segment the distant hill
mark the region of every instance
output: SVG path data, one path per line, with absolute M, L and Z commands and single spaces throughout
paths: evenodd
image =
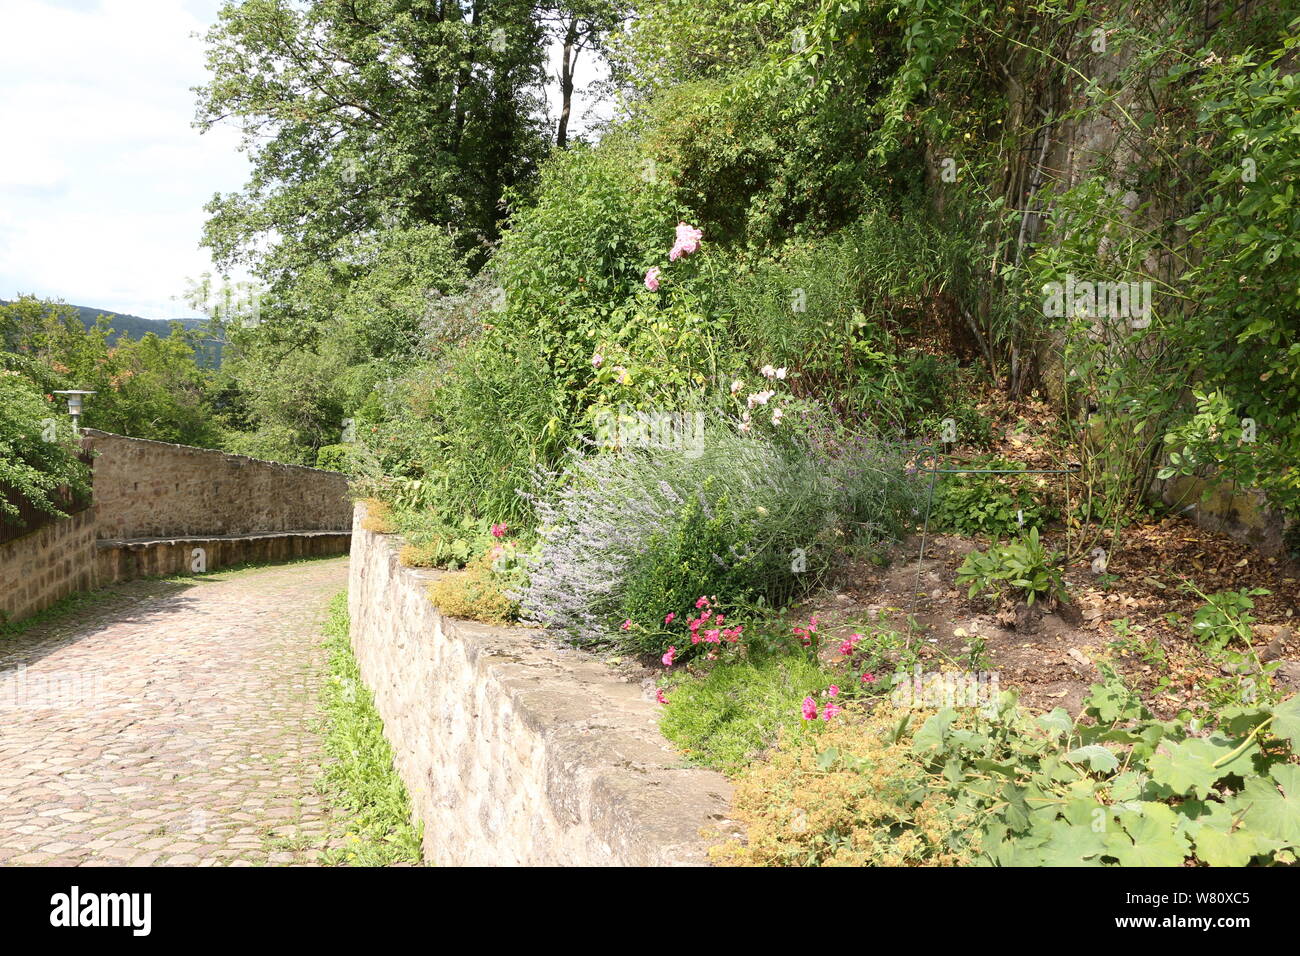
M 109 345 L 115 344 L 123 336 L 136 341 L 151 332 L 161 337 L 167 337 L 170 333 L 169 321 L 179 322 L 186 330 L 204 327 L 209 320 L 201 317 L 180 317 L 168 320 L 152 320 L 133 315 L 118 313 L 92 307 L 71 305 L 87 329 L 93 327 L 98 317 L 103 314 L 109 318 L 112 331 L 108 337 Z M 220 366 L 223 342 L 209 338 L 203 340 L 198 347 L 198 365 L 205 367 L 214 367 Z M 7 304 L 3 299 L 0 304 Z

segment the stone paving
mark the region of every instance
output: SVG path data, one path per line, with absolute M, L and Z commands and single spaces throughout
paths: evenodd
M 328 599 L 347 585 L 346 558 L 246 570 L 183 582 L 137 581 L 101 592 L 94 605 L 0 642 L 0 865 L 243 865 L 313 863 L 329 843 L 336 819 L 315 786 L 320 770 L 319 689 L 326 672 L 321 631 Z

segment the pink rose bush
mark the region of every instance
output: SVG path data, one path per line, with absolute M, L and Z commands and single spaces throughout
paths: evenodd
M 680 221 L 676 230 L 675 240 L 669 254 L 669 261 L 676 262 L 698 251 L 702 241 L 702 230 Z M 651 292 L 658 292 L 661 286 L 662 270 L 661 266 L 652 266 L 645 274 L 644 285 Z

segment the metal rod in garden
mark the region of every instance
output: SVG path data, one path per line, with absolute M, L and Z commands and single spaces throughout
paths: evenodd
M 935 483 L 938 472 L 937 468 L 932 466 L 925 513 L 918 557 L 916 573 L 909 617 L 909 624 L 915 620 L 916 603 L 919 590 L 924 553 L 925 542 L 927 537 Z M 939 465 L 939 457 L 936 449 L 930 447 L 931 456 L 934 466 Z M 910 648 L 913 636 L 910 625 L 907 644 Z

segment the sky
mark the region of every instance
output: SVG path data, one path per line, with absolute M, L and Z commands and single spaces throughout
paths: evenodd
M 0 149 L 0 300 L 24 293 L 157 320 L 195 314 L 182 300 L 192 281 L 215 268 L 200 245 L 205 203 L 216 193 L 239 189 L 250 170 L 234 127 L 220 127 L 202 135 L 192 125 L 195 101 L 191 88 L 206 81 L 201 36 L 215 20 L 222 0 L 0 0 L 0 125 L 5 143 Z M 595 79 L 591 54 L 585 52 L 576 77 L 580 88 Z M 570 128 L 581 133 L 589 103 L 579 99 Z M 556 103 L 554 82 L 548 91 Z

